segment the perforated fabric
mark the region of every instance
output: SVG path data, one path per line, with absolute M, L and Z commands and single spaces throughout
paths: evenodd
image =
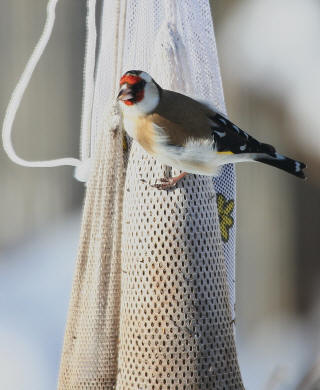
M 223 251 L 221 243 L 215 193 L 210 178 L 191 175 L 185 179 L 183 186 L 171 192 L 163 194 L 140 181 L 140 175 L 150 181 L 162 176 L 165 170 L 148 157 L 138 145 L 133 145 L 128 166 L 124 199 L 122 247 L 122 287 L 117 385 L 117 390 L 132 389 L 242 389 L 233 337 L 233 330 Z
M 118 152 L 122 150 L 122 136 L 121 129 L 117 123 L 111 124 L 105 122 L 106 132 L 101 134 L 99 145 L 96 151 L 93 171 L 87 189 L 83 215 L 76 271 L 74 279 L 62 357 L 58 389 L 113 389 L 117 372 L 117 353 L 119 326 L 119 319 L 121 288 L 121 217 L 122 209 L 117 206 L 122 203 L 123 186 L 123 155 Z
M 101 44 L 97 69 L 92 124 L 92 150 L 96 149 L 94 174 L 88 183 L 76 275 L 74 283 L 60 372 L 59 390 L 91 389 L 142 390 L 243 389 L 234 342 L 233 324 L 234 282 L 234 167 L 225 167 L 222 177 L 215 181 L 215 191 L 211 178 L 197 175 L 189 175 L 172 191 L 158 191 L 148 184 L 168 173 L 168 168 L 161 165 L 147 154 L 134 141 L 123 160 L 121 151 L 120 124 L 113 126 L 105 122 L 106 108 L 115 92 L 114 75 L 125 71 L 135 69 L 147 70 L 163 87 L 180 91 L 209 102 L 224 111 L 223 97 L 209 5 L 207 1 L 180 0 L 176 2 L 155 0 L 125 1 L 105 0 L 102 21 Z M 116 52 L 109 50 L 124 32 L 125 38 Z M 121 15 L 125 21 L 124 30 L 113 19 Z M 124 185 L 122 173 L 123 161 L 127 162 Z M 123 202 L 121 190 L 124 187 Z M 118 132 L 111 131 L 117 126 Z
M 123 132 L 119 113 L 110 108 L 110 99 L 114 95 L 121 70 L 111 62 L 116 60 L 121 49 L 119 30 L 124 22 L 125 5 L 117 1 L 109 0 L 104 5 L 102 29 L 103 45 L 107 50 L 100 50 L 95 89 L 92 123 L 92 134 L 100 138 L 95 143 L 96 150 L 93 154 L 93 167 L 86 191 L 77 261 L 66 328 L 60 368 L 58 388 L 62 390 L 108 390 L 114 389 L 117 373 L 117 363 L 121 290 L 121 243 L 122 199 L 124 183 Z M 104 69 L 110 69 L 109 73 Z

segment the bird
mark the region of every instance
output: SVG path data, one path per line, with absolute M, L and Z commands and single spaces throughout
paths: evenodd
M 188 174 L 196 174 L 212 176 L 219 176 L 220 169 L 224 164 L 244 162 L 260 162 L 280 169 L 300 178 L 305 178 L 304 170 L 305 164 L 278 153 L 272 145 L 260 142 L 233 123 L 218 110 L 206 103 L 174 91 L 163 89 L 147 72 L 139 70 L 129 70 L 120 79 L 119 92 L 117 98 L 121 107 L 124 128 L 128 135 L 138 142 L 145 151 L 162 163 L 183 172 L 177 176 L 160 178 L 154 186 L 159 189 L 166 190 L 174 188 L 178 182 Z

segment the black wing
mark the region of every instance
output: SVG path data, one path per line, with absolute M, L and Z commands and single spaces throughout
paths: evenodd
M 209 117 L 212 124 L 212 135 L 214 138 L 216 150 L 221 153 L 226 152 L 236 154 L 251 153 L 253 154 L 252 159 L 258 162 L 261 162 L 276 167 L 296 176 L 300 178 L 305 178 L 304 170 L 307 166 L 303 163 L 277 153 L 275 149 L 272 145 L 261 143 L 239 128 L 222 115 L 218 113 Z
M 233 154 L 252 153 L 265 153 L 273 157 L 274 157 L 276 152 L 274 147 L 272 145 L 261 143 L 234 124 L 222 115 L 219 113 L 214 114 L 216 115 L 209 116 L 210 121 L 212 125 L 212 135 L 214 139 L 217 151 L 220 152 L 232 152 Z

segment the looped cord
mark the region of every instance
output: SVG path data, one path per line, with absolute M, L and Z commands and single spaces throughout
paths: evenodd
M 84 81 L 83 86 L 83 96 L 82 107 L 81 128 L 80 151 L 80 156 L 82 160 L 90 159 L 91 139 L 91 129 L 92 111 L 94 92 L 95 57 L 97 36 L 95 15 L 96 9 L 96 0 L 87 0 L 87 17 L 86 21 L 87 27 L 87 36 L 85 52 L 84 72 L 83 77 Z
M 74 176 L 78 181 L 87 182 L 89 178 L 92 166 L 92 159 L 91 155 L 92 143 L 91 131 L 92 117 L 92 111 L 94 96 L 94 92 L 95 70 L 97 33 L 96 28 L 96 0 L 87 0 L 87 17 L 86 21 L 87 35 L 84 64 L 83 85 L 82 115 L 81 120 L 80 147 L 80 152 L 81 164 L 75 167 Z
M 52 160 L 36 161 L 28 161 L 23 159 L 17 155 L 13 147 L 11 133 L 16 114 L 26 89 L 28 86 L 33 73 L 46 47 L 51 36 L 55 20 L 55 11 L 58 0 L 49 0 L 47 4 L 47 16 L 43 31 L 39 40 L 35 47 L 17 84 L 13 92 L 5 114 L 2 131 L 3 147 L 9 158 L 14 162 L 19 165 L 27 167 L 43 167 L 72 166 L 76 167 L 75 177 L 81 181 L 85 181 L 87 176 L 90 163 L 87 159 L 83 161 L 75 158 L 61 158 Z M 92 16 L 93 8 L 95 12 L 95 0 L 88 0 L 88 7 L 90 11 L 88 17 L 88 25 L 92 26 L 91 20 L 95 21 Z M 87 128 L 88 118 L 90 115 L 86 112 L 83 116 L 83 128 Z M 84 105 L 90 107 L 91 89 L 89 89 L 88 98 L 86 95 Z M 92 67 L 91 62 L 85 69 L 89 69 L 91 73 Z M 95 33 L 92 34 L 92 27 L 91 29 L 91 36 L 95 37 Z M 87 55 L 89 52 L 91 57 L 92 51 L 87 50 Z M 82 154 L 85 154 L 84 148 L 82 148 Z M 88 84 L 93 83 L 89 78 Z M 94 50 L 95 52 L 95 43 Z

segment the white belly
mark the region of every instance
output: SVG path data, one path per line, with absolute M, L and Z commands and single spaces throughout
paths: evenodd
M 213 176 L 218 176 L 221 166 L 230 163 L 235 163 L 248 161 L 252 161 L 253 154 L 242 154 L 220 153 L 216 151 L 214 141 L 206 140 L 198 140 L 190 139 L 183 148 L 166 144 L 159 144 L 157 147 L 156 157 L 163 163 L 186 172 L 190 173 Z
M 165 164 L 189 173 L 208 175 L 212 176 L 218 174 L 218 168 L 221 163 L 217 158 L 217 154 L 214 149 L 214 144 L 212 141 L 204 140 L 200 141 L 190 140 L 183 147 L 164 144 L 158 144 L 156 151 L 156 156 L 161 162 Z

